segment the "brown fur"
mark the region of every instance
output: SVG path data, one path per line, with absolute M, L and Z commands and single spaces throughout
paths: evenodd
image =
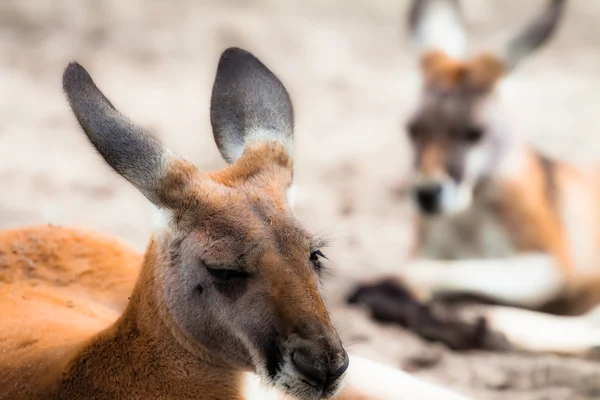
M 543 251 L 552 254 L 558 261 L 559 265 L 563 268 L 566 275 L 572 274 L 574 269 L 572 257 L 566 243 L 564 232 L 552 199 L 548 198 L 543 172 L 534 154 L 530 152 L 527 156 L 525 167 L 519 175 L 502 183 L 498 190 L 497 204 L 500 217 L 507 225 L 508 230 L 513 232 L 512 240 L 516 249 L 523 252 L 532 251 Z M 559 166 L 559 173 L 564 172 L 565 166 Z
M 140 256 L 110 236 L 104 235 L 82 228 L 65 228 L 48 225 L 2 231 L 0 235 L 0 282 L 4 288 L 8 285 L 22 285 L 29 288 L 57 287 L 119 311 L 125 308 L 127 297 L 131 292 L 142 261 Z
M 0 330 L 0 398 L 13 399 L 137 399 L 160 398 L 187 399 L 243 399 L 247 373 L 255 373 L 285 393 L 302 399 L 331 398 L 341 386 L 349 359 L 330 320 L 320 292 L 320 242 L 302 227 L 289 207 L 286 193 L 292 183 L 293 110 L 288 94 L 279 80 L 254 55 L 232 47 L 221 55 L 211 102 L 211 116 L 216 144 L 230 165 L 220 172 L 206 173 L 168 151 L 162 144 L 120 114 L 94 83 L 87 71 L 75 62 L 67 66 L 62 83 L 73 111 L 89 140 L 107 163 L 145 195 L 161 211 L 161 226 L 151 239 L 143 258 L 109 238 L 87 231 L 47 227 L 16 230 L 0 233 L 1 275 L 0 318 L 11 327 Z
M 600 296 L 597 289 L 600 285 L 600 273 L 596 273 L 595 277 L 588 274 L 580 274 L 574 263 L 572 251 L 568 244 L 565 229 L 559 213 L 563 200 L 561 196 L 568 192 L 567 184 L 576 183 L 592 187 L 593 183 L 580 172 L 568 165 L 556 162 L 554 167 L 555 193 L 556 199 L 550 196 L 551 192 L 545 188 L 544 173 L 532 150 L 528 155 L 526 165 L 521 174 L 513 179 L 503 182 L 498 191 L 498 196 L 495 200 L 499 217 L 506 223 L 507 230 L 512 233 L 512 238 L 515 248 L 520 252 L 537 251 L 546 252 L 555 258 L 565 277 L 565 289 L 563 295 L 554 302 L 542 307 L 543 311 L 560 314 L 580 314 L 590 309 L 600 302 Z
M 130 305 L 118 321 L 114 323 L 126 303 L 140 266 L 141 258 L 137 253 L 109 237 L 89 230 L 43 226 L 2 232 L 1 240 L 3 253 L 8 254 L 1 266 L 13 278 L 23 274 L 23 261 L 28 266 L 33 262 L 36 273 L 28 278 L 12 279 L 10 283 L 2 286 L 2 314 L 3 328 L 0 333 L 0 342 L 4 351 L 0 352 L 0 373 L 3 399 L 33 398 L 98 399 L 129 398 L 136 399 L 160 397 L 160 393 L 168 393 L 171 398 L 197 398 L 207 383 L 219 388 L 218 395 L 205 394 L 205 398 L 237 398 L 235 385 L 236 377 L 227 369 L 205 365 L 169 338 L 168 329 L 155 314 L 156 299 L 140 288 L 146 282 L 152 286 L 152 279 L 148 275 L 152 269 L 154 245 L 149 246 L 139 282 Z
M 421 70 L 427 87 L 447 91 L 461 87 L 463 87 L 478 91 L 487 91 L 493 88 L 498 79 L 503 76 L 506 70 L 501 60 L 490 54 L 485 53 L 466 61 L 453 59 L 441 51 L 430 51 L 423 55 L 421 61 Z
M 445 161 L 445 156 L 443 148 L 439 143 L 433 143 L 423 147 L 420 156 L 420 160 L 419 171 L 428 176 L 432 176 L 439 170 L 441 165 L 444 165 Z
M 35 398 L 90 398 L 105 399 L 122 398 L 141 399 L 165 396 L 178 399 L 191 398 L 240 399 L 240 371 L 233 370 L 226 362 L 177 332 L 161 302 L 161 287 L 156 285 L 166 261 L 154 238 L 147 249 L 138 283 L 123 314 L 119 316 L 126 303 L 141 261 L 139 254 L 108 237 L 88 230 L 44 226 L 1 232 L 0 237 L 2 295 L 0 343 L 5 351 L 0 352 L 0 386 L 10 389 L 2 393 L 3 399 Z M 216 213 L 233 204 L 219 202 L 217 195 L 200 189 L 210 185 L 243 188 L 253 205 L 271 210 L 268 203 L 278 204 L 269 218 L 271 227 L 294 242 L 302 239 L 304 232 L 292 229 L 277 215 L 285 201 L 283 190 L 290 182 L 290 160 L 278 145 L 268 145 L 246 153 L 240 163 L 212 175 L 213 179 L 204 181 L 186 165 L 174 164 L 168 175 L 171 199 L 178 198 L 184 208 L 195 208 L 200 199 Z M 280 303 L 282 335 L 300 324 L 311 324 L 315 318 L 329 325 L 329 318 L 315 286 L 315 278 L 309 274 L 303 274 L 304 285 L 298 286 L 284 270 L 278 257 L 274 253 L 260 256 L 263 273 L 274 275 L 280 282 L 271 286 L 277 290 L 270 295 Z M 214 237 L 230 234 L 231 227 L 236 226 L 239 232 L 260 232 L 261 228 L 241 212 L 245 206 L 228 210 L 231 219 L 214 223 L 203 228 Z M 216 246 L 208 257 L 221 260 L 237 248 L 234 240 L 221 249 Z M 199 222 L 182 209 L 179 229 L 189 229 Z M 310 309 L 310 317 L 304 321 L 297 309 Z M 302 255 L 290 254 L 290 257 L 304 257 L 310 249 L 307 241 Z M 181 184 L 198 179 L 199 185 Z M 197 215 L 206 221 L 205 213 Z M 271 189 L 262 191 L 263 184 Z M 267 161 L 272 156 L 275 163 Z

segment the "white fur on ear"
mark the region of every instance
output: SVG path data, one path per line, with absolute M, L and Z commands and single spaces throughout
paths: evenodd
M 220 151 L 228 156 L 225 158 L 230 162 L 236 162 L 242 155 L 246 148 L 256 147 L 271 142 L 278 143 L 282 145 L 288 156 L 293 157 L 293 142 L 292 137 L 281 135 L 279 131 L 259 128 L 254 128 L 245 133 L 244 137 L 237 138 L 231 134 L 229 141 L 222 141 L 220 145 Z
M 414 42 L 419 52 L 422 53 L 433 50 L 441 50 L 451 57 L 456 58 L 461 58 L 465 56 L 466 46 L 466 35 L 463 28 L 461 18 L 458 12 L 457 5 L 448 0 L 428 0 L 424 6 L 423 15 L 419 16 L 413 31 Z
M 166 231 L 170 231 L 171 222 L 173 218 L 173 215 L 171 211 L 167 209 L 157 207 L 153 207 L 153 229 L 155 233 L 159 234 Z
M 240 158 L 244 151 L 245 145 L 241 138 L 235 138 L 235 136 L 231 136 L 232 140 L 226 141 L 221 142 L 220 147 L 220 151 L 227 162 L 232 163 L 236 161 Z
M 243 146 L 246 147 L 251 147 L 270 142 L 275 142 L 281 144 L 284 148 L 289 157 L 293 157 L 293 141 L 291 136 L 282 135 L 281 133 L 274 130 L 255 128 L 246 133 Z M 236 154 L 238 151 L 240 156 L 243 151 L 243 148 L 235 149 Z

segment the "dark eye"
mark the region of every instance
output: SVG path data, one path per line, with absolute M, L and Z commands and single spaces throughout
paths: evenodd
M 312 251 L 310 256 L 310 260 L 314 262 L 317 261 L 319 261 L 321 257 L 322 258 L 327 259 L 327 257 L 320 251 L 322 250 L 314 250 L 316 251 Z
M 469 127 L 464 131 L 463 135 L 465 141 L 469 143 L 476 143 L 482 139 L 484 132 L 482 128 L 478 127 Z
M 310 260 L 313 264 L 318 272 L 322 271 L 324 269 L 324 265 L 322 264 L 321 259 L 327 259 L 327 258 L 320 250 L 316 250 L 311 252 L 310 256 Z
M 411 140 L 415 140 L 421 133 L 423 130 L 421 124 L 420 124 L 416 122 L 411 122 L 407 125 L 406 130 Z
M 219 281 L 229 282 L 244 279 L 249 275 L 246 273 L 241 271 L 225 269 L 218 269 L 206 267 L 207 272 L 215 279 Z

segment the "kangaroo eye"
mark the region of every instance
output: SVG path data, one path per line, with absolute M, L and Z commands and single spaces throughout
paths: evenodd
M 316 250 L 316 251 L 311 252 L 310 256 L 310 260 L 314 262 L 319 261 L 321 257 L 322 258 L 327 259 L 327 258 L 320 250 Z
M 415 121 L 408 123 L 406 127 L 406 130 L 411 140 L 415 140 L 419 136 L 420 136 L 423 131 L 423 128 L 421 124 Z
M 477 127 L 470 127 L 465 130 L 463 135 L 465 141 L 469 143 L 476 143 L 482 139 L 484 132 L 483 128 Z
M 318 274 L 319 273 L 320 275 L 325 269 L 325 267 L 321 261 L 321 259 L 327 259 L 327 257 L 319 250 L 314 250 L 316 251 L 312 251 L 309 258 Z
M 248 276 L 247 273 L 240 271 L 225 269 L 218 269 L 206 267 L 207 272 L 215 279 L 219 281 L 228 282 L 244 279 Z

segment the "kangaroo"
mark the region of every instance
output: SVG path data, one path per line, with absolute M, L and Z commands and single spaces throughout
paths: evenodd
M 549 158 L 523 143 L 503 112 L 499 87 L 504 77 L 508 76 L 524 58 L 548 40 L 556 29 L 565 8 L 565 0 L 549 0 L 541 12 L 500 51 L 465 54 L 465 30 L 458 0 L 414 0 L 409 10 L 408 24 L 420 54 L 422 92 L 415 111 L 408 120 L 406 131 L 415 153 L 412 190 L 417 210 L 414 257 L 397 276 L 417 298 L 425 301 L 441 295 L 470 295 L 504 306 L 486 307 L 481 312 L 489 329 L 502 333 L 511 345 L 520 349 L 574 354 L 587 354 L 600 345 L 600 323 L 598 317 L 600 298 L 600 170 L 582 171 L 568 164 Z M 376 288 L 367 284 L 359 295 L 375 296 Z M 383 281 L 378 287 L 390 291 L 389 282 Z M 354 295 L 353 302 L 371 302 L 365 298 L 359 299 Z
M 462 397 L 394 369 L 352 356 L 351 385 L 343 386 L 350 360 L 332 324 L 320 291 L 324 267 L 323 242 L 302 226 L 292 213 L 290 191 L 293 181 L 293 135 L 294 115 L 290 97 L 280 80 L 251 53 L 231 47 L 220 57 L 211 100 L 211 120 L 215 142 L 229 166 L 217 172 L 204 172 L 165 148 L 161 143 L 121 114 L 97 87 L 86 70 L 77 63 L 68 64 L 62 81 L 70 106 L 88 139 L 110 167 L 137 188 L 159 210 L 160 220 L 143 256 L 113 238 L 87 229 L 41 226 L 0 231 L 0 399 L 269 399 L 290 396 L 303 400 L 330 398 L 346 399 L 435 398 L 464 399 Z

